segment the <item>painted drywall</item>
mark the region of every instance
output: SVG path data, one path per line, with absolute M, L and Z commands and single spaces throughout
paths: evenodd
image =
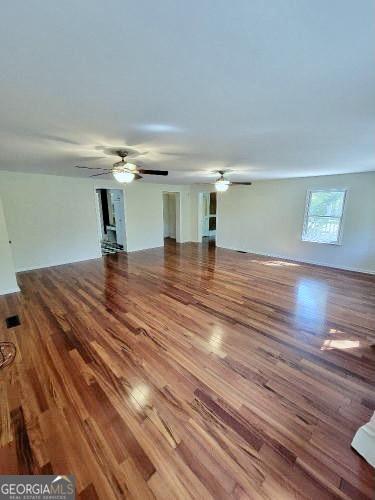
M 218 197 L 218 221 L 217 242 L 218 246 L 233 249 L 342 268 L 375 273 L 375 172 L 368 173 L 256 182 L 250 187 L 233 187 Z M 305 242 L 301 240 L 307 190 L 313 188 L 348 188 L 343 225 L 342 245 L 331 245 Z
M 126 187 L 126 206 L 127 248 L 129 252 L 161 246 L 164 244 L 163 239 L 163 218 L 162 191 L 159 186 L 152 184 L 141 184 L 139 181 L 138 185 L 135 183 Z
M 179 218 L 181 227 L 180 228 L 180 236 L 181 238 L 180 243 L 192 241 L 192 229 L 191 206 L 191 186 L 181 186 L 179 190 L 180 196 L 180 211 Z
M 80 179 L 34 174 L 0 173 L 0 196 L 2 197 L 9 236 L 12 241 L 12 250 L 16 271 L 20 271 L 90 259 L 100 257 L 100 252 L 98 244 L 97 221 L 95 206 L 95 194 L 92 186 L 92 182 Z
M 345 175 L 258 182 L 251 187 L 233 187 L 218 196 L 217 244 L 222 247 L 367 272 L 375 272 L 375 173 Z M 94 179 L 80 179 L 49 175 L 0 172 L 0 190 L 9 237 L 13 242 L 11 247 L 16 271 L 38 268 L 100 257 L 100 236 L 95 195 L 95 188 L 119 189 L 119 184 L 114 181 Z M 207 186 L 175 186 L 147 183 L 139 181 L 122 188 L 124 192 L 125 221 L 128 252 L 163 246 L 163 192 L 177 192 L 180 198 L 178 218 L 180 242 L 198 241 L 198 220 L 199 192 L 208 191 Z M 327 188 L 344 187 L 348 188 L 342 245 L 336 246 L 302 242 L 301 235 L 305 206 L 306 191 L 310 188 Z M 3 264 L 12 274 L 12 264 Z
M 127 248 L 128 252 L 163 246 L 164 242 L 163 238 L 164 232 L 163 207 L 163 192 L 172 191 L 180 195 L 179 209 L 176 207 L 176 235 L 179 234 L 180 243 L 191 241 L 190 215 L 190 190 L 189 186 L 172 186 L 139 182 L 130 185 L 126 187 L 126 202 Z
M 9 242 L 9 237 L 4 214 L 2 201 L 0 198 L 0 295 L 20 291 L 17 283 L 14 265 Z
M 90 179 L 82 179 L 40 174 L 26 174 L 6 172 L 0 172 L 0 195 L 3 201 L 5 218 L 10 238 L 13 242 L 12 251 L 16 271 L 20 271 L 68 263 L 100 257 L 100 231 L 98 227 L 99 219 L 95 188 L 124 189 L 125 222 L 127 247 L 128 252 L 163 246 L 163 191 L 169 190 L 170 186 L 148 183 L 136 182 L 124 187 L 114 181 Z M 173 191 L 179 193 L 181 210 L 179 214 L 181 241 L 190 241 L 190 195 L 188 186 L 173 186 Z

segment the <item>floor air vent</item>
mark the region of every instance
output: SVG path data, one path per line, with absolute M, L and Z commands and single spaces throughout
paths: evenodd
M 8 329 L 11 328 L 21 325 L 20 320 L 18 315 L 13 315 L 15 316 L 11 316 L 7 318 L 6 319 L 6 325 Z

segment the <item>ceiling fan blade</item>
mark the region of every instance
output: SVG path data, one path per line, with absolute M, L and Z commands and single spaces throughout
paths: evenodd
M 84 156 L 79 158 L 81 159 L 79 160 L 84 161 L 94 161 L 102 159 L 108 159 L 108 157 L 102 156 Z
M 37 134 L 32 134 L 37 137 L 51 141 L 55 142 L 59 142 L 72 145 L 76 145 L 80 146 L 80 143 L 66 137 L 41 133 Z
M 252 185 L 252 182 L 231 182 L 231 185 L 239 185 L 248 186 Z
M 138 174 L 135 174 L 134 180 L 138 180 L 143 178 L 144 177 Z
M 103 172 L 96 174 L 90 175 L 90 177 L 94 177 L 104 175 L 109 175 L 111 171 L 107 172 L 109 171 L 105 172 Z
M 107 169 L 99 167 L 91 167 L 75 165 L 74 167 L 77 168 L 83 169 L 100 170 L 106 170 L 110 171 L 113 169 Z
M 168 175 L 168 171 L 158 170 L 140 169 L 138 169 L 138 171 L 140 174 L 153 175 L 157 175 L 166 176 Z

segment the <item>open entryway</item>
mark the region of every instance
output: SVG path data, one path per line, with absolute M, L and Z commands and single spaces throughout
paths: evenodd
M 119 252 L 126 251 L 126 234 L 125 221 L 124 200 L 123 191 L 120 189 L 96 189 L 96 198 L 98 210 L 98 222 L 100 234 L 101 249 L 102 255 L 112 254 Z
M 199 194 L 198 226 L 199 224 L 199 240 L 203 243 L 215 244 L 216 238 L 217 216 L 217 192 L 203 192 Z
M 174 192 L 163 192 L 163 222 L 164 226 L 163 233 L 164 239 L 174 240 L 177 242 L 181 242 L 180 231 L 180 193 Z

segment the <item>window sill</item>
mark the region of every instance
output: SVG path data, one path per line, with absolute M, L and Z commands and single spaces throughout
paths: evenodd
M 301 241 L 305 243 L 310 243 L 324 245 L 338 246 L 342 246 L 342 242 L 325 242 L 310 240 L 305 239 L 301 238 Z

